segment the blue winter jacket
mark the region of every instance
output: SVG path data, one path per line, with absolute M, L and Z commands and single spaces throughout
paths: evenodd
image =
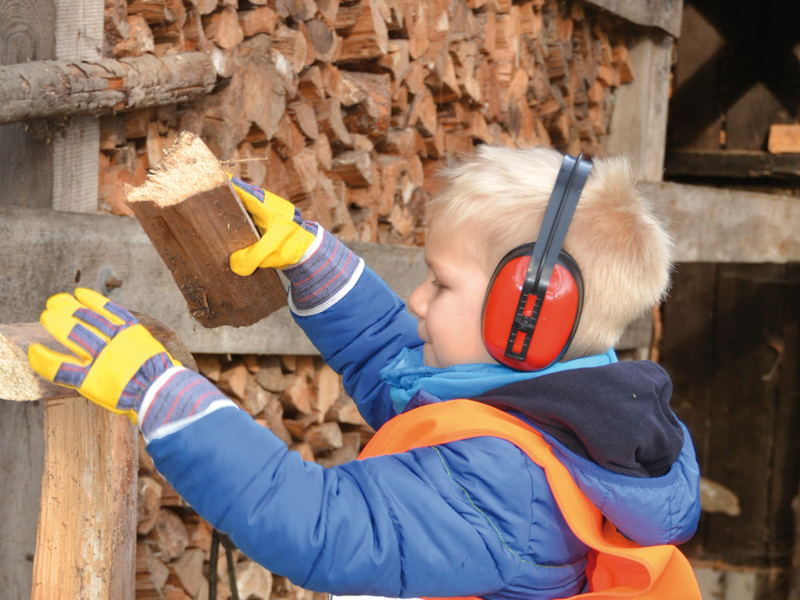
M 570 532 L 550 492 L 542 470 L 514 445 L 495 438 L 479 438 L 354 462 L 327 469 L 306 461 L 244 412 L 230 407 L 214 411 L 178 430 L 151 441 L 147 448 L 157 468 L 186 500 L 215 527 L 228 534 L 247 556 L 306 589 L 345 595 L 400 597 L 480 596 L 489 600 L 509 598 L 531 600 L 569 597 L 585 590 L 585 559 L 588 549 Z M 541 394 L 542 414 L 526 406 L 525 381 L 486 392 L 477 399 L 503 407 L 540 429 L 588 496 L 625 535 L 642 544 L 680 543 L 693 535 L 699 515 L 699 472 L 689 434 L 669 410 L 664 386 L 650 362 L 640 378 L 600 357 L 606 366 L 569 370 L 539 376 L 545 391 L 562 380 L 592 381 L 600 373 L 609 381 L 597 383 L 604 395 L 631 380 L 642 381 L 626 401 L 660 414 L 653 433 L 636 437 L 634 445 L 620 448 L 608 439 L 625 439 L 638 425 L 616 421 L 612 410 L 588 419 L 587 432 L 571 429 L 550 393 Z M 415 322 L 400 299 L 367 267 L 344 298 L 319 313 L 295 318 L 330 366 L 343 375 L 343 383 L 367 421 L 376 429 L 396 414 L 388 388 L 378 373 L 405 348 L 420 348 Z M 673 440 L 670 458 L 648 457 L 649 438 Z M 421 391 L 408 406 L 443 400 Z M 594 383 L 581 391 L 586 406 L 591 406 Z

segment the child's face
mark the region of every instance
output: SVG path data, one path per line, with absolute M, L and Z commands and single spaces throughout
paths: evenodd
M 409 310 L 418 317 L 418 334 L 425 344 L 423 349 L 424 365 L 443 368 L 458 364 L 495 363 L 483 345 L 481 331 L 481 313 L 489 278 L 461 240 L 450 244 L 445 244 L 437 238 L 429 238 L 425 252 L 428 271 L 425 281 L 413 292 L 408 301 Z

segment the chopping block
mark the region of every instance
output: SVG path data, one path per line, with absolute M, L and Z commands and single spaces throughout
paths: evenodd
M 53 384 L 39 377 L 30 367 L 27 357 L 27 348 L 31 343 L 39 342 L 55 350 L 69 354 L 39 323 L 0 324 L 0 401 L 44 401 L 44 463 L 33 569 L 32 599 L 37 600 L 73 600 L 77 598 L 113 598 L 117 600 L 135 600 L 138 446 L 138 431 L 128 418 L 108 411 L 78 395 L 74 390 Z M 196 370 L 194 359 L 175 334 L 160 322 L 145 315 L 133 313 L 139 320 L 165 347 L 170 354 L 188 368 Z

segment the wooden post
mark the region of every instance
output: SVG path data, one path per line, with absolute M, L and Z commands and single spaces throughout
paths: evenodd
M 231 253 L 255 243 L 259 238 L 258 233 L 217 159 L 197 136 L 184 131 L 162 162 L 149 176 L 145 184 L 127 190 L 126 200 L 172 274 L 187 303 L 191 315 L 205 327 L 231 326 L 240 327 L 254 324 L 286 304 L 286 293 L 274 270 L 258 269 L 250 277 L 240 277 L 230 269 L 229 258 Z
M 42 380 L 32 370 L 27 359 L 27 346 L 36 341 L 63 352 L 39 323 L 0 325 L 0 402 L 45 401 L 44 420 L 44 467 L 33 571 L 33 600 L 73 600 L 77 598 L 112 598 L 116 600 L 133 600 L 135 596 L 138 446 L 136 429 L 126 417 L 114 414 L 77 395 L 74 391 Z M 143 315 L 136 316 L 165 346 L 171 354 L 189 368 L 196 368 L 191 355 L 165 326 Z
M 132 600 L 135 596 L 135 562 L 138 443 L 134 426 L 126 417 L 114 414 L 81 397 L 47 401 L 44 414 L 45 457 L 33 579 L 33 600 L 71 600 L 77 598 L 109 598 Z

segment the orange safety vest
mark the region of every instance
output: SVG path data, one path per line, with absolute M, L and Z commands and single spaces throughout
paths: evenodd
M 588 556 L 586 572 L 590 591 L 575 597 L 604 599 L 623 598 L 701 600 L 700 591 L 688 559 L 673 545 L 642 547 L 621 535 L 579 488 L 567 469 L 554 455 L 550 446 L 538 431 L 515 417 L 493 407 L 470 400 L 452 400 L 420 407 L 395 417 L 382 426 L 361 452 L 359 459 L 408 451 L 415 448 L 432 446 L 475 437 L 490 436 L 507 440 L 523 450 L 544 472 L 557 504 L 574 534 L 591 549 Z

